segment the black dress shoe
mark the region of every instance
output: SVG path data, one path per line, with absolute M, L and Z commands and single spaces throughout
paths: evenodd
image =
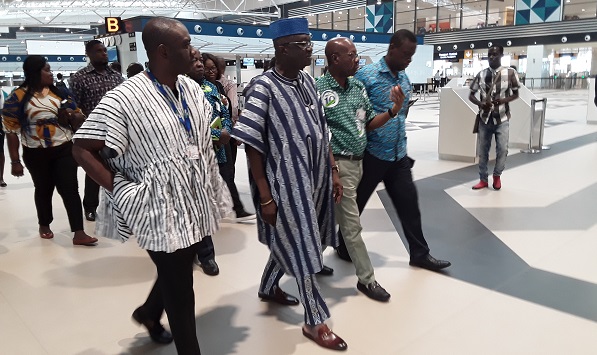
M 352 260 L 350 256 L 347 251 L 342 251 L 338 248 L 336 248 L 336 253 L 339 258 L 343 260 L 348 262 L 352 262 Z
M 316 275 L 329 276 L 333 275 L 334 270 L 331 268 L 327 266 L 323 265 L 322 270 L 316 273 L 318 274 Z
M 359 282 L 357 284 L 357 289 L 363 293 L 370 298 L 382 302 L 387 302 L 391 296 L 378 282 L 375 281 L 366 285 Z
M 419 267 L 433 271 L 437 271 L 448 267 L 452 264 L 448 261 L 442 260 L 438 260 L 433 257 L 429 254 L 419 259 L 410 260 L 409 265 Z
M 284 305 L 299 305 L 299 300 L 295 297 L 288 294 L 280 289 L 279 286 L 275 286 L 272 288 L 272 292 L 268 293 L 258 292 L 258 297 L 263 301 L 268 301 L 278 303 Z
M 152 321 L 147 318 L 143 313 L 141 307 L 139 307 L 133 312 L 132 317 L 135 321 L 146 328 L 152 340 L 157 343 L 164 344 L 168 344 L 173 341 L 173 337 L 171 333 L 164 329 L 164 327 L 157 321 Z
M 241 211 L 236 212 L 236 217 L 235 221 L 238 222 L 246 221 L 251 220 L 256 218 L 256 214 L 252 214 L 244 210 L 239 210 Z
M 96 213 L 94 212 L 85 212 L 85 216 L 86 220 L 91 221 L 95 221 L 96 219 Z
M 215 259 L 211 259 L 209 260 L 201 263 L 200 266 L 205 274 L 212 276 L 215 276 L 219 274 L 219 267 L 217 263 L 216 264 Z

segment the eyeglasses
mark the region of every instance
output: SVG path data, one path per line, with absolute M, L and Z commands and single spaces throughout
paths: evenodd
M 288 45 L 292 44 L 295 45 L 301 49 L 304 50 L 308 48 L 312 48 L 313 47 L 313 43 L 310 41 L 303 41 L 299 42 L 290 42 L 282 44 L 283 45 Z
M 204 71 L 207 72 L 211 72 L 216 73 L 217 71 L 217 67 L 214 67 L 210 68 L 204 68 Z
M 348 57 L 352 60 L 353 60 L 359 57 L 359 54 L 355 52 L 349 52 L 351 53 L 346 53 Z

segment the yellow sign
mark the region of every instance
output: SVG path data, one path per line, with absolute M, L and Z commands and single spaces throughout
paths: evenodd
M 121 18 L 119 17 L 106 17 L 105 20 L 105 25 L 106 33 L 117 33 L 122 31 L 123 30 Z
M 471 49 L 467 50 L 464 50 L 464 59 L 472 59 L 473 57 L 473 50 L 469 50 Z

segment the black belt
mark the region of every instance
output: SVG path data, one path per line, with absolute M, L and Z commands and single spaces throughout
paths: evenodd
M 335 160 L 351 160 L 349 161 L 357 160 L 355 161 L 362 160 L 364 156 L 364 155 L 334 155 Z

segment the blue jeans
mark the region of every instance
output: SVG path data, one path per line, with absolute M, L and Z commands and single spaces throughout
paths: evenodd
M 489 149 L 490 151 L 492 137 L 495 135 L 496 147 L 496 159 L 493 174 L 495 176 L 500 176 L 505 167 L 506 159 L 508 152 L 509 130 L 509 122 L 507 121 L 496 126 L 494 122 L 490 119 L 487 124 L 480 122 L 478 131 L 479 157 L 479 170 L 480 180 L 484 181 L 488 181 L 488 169 Z

